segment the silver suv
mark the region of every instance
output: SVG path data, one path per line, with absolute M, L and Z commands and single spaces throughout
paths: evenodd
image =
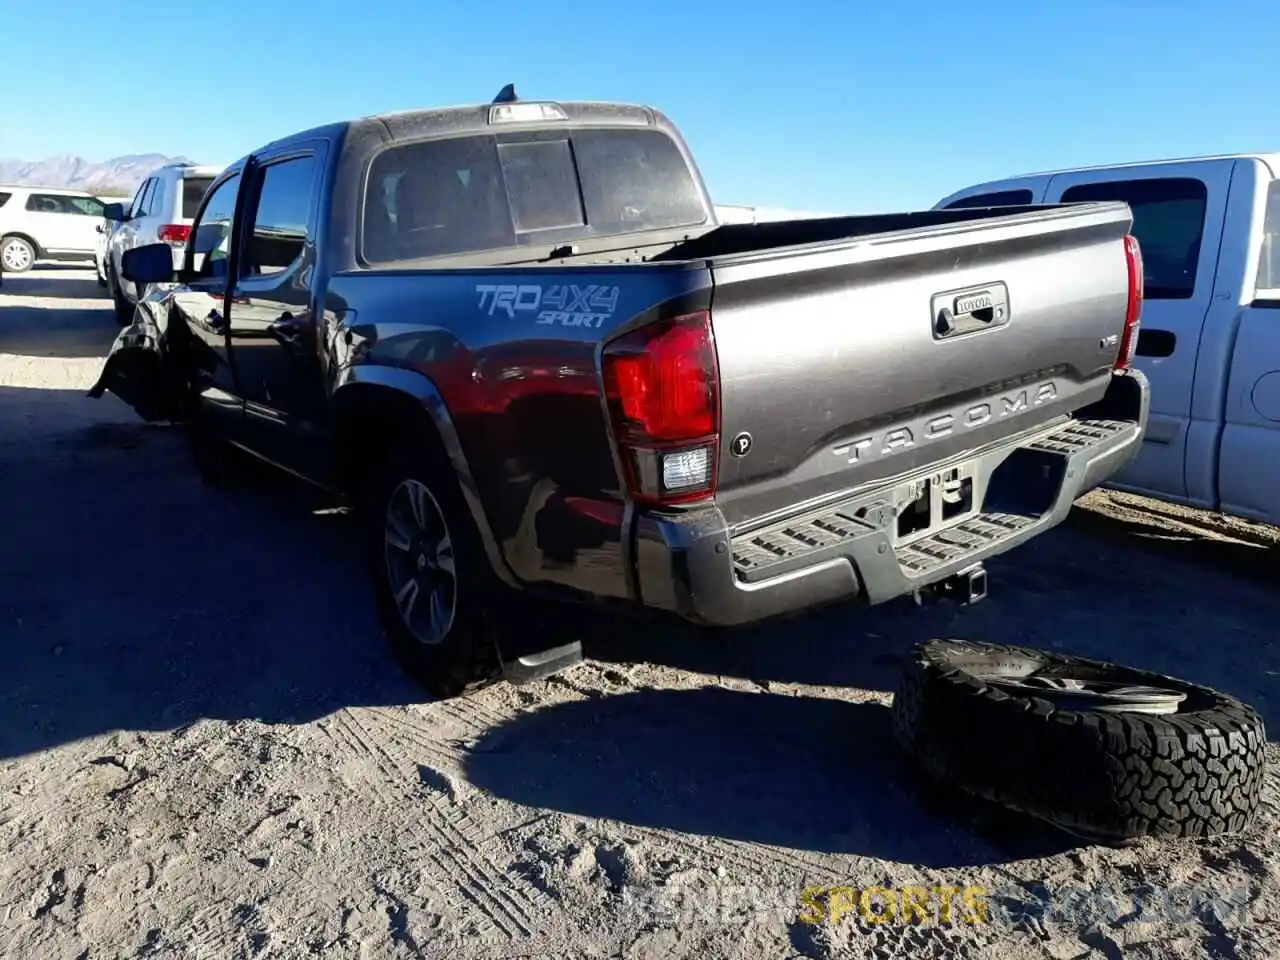
M 105 205 L 101 200 L 85 192 L 62 188 L 0 185 L 0 269 L 7 273 L 21 273 L 30 269 L 37 260 L 78 261 L 92 262 L 98 237 L 97 227 L 102 221 Z
M 116 222 L 107 237 L 103 268 L 107 288 L 113 299 L 117 318 L 123 326 L 130 321 L 140 292 L 120 275 L 121 258 L 125 250 L 156 243 L 167 243 L 172 249 L 175 269 L 180 267 L 193 218 L 206 191 L 222 168 L 188 163 L 174 163 L 158 168 L 141 184 L 127 210 L 120 204 L 107 205 L 105 212 L 106 219 Z

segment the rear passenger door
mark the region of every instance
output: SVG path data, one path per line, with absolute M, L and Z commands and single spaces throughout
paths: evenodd
M 1140 243 L 1144 265 L 1144 306 L 1134 365 L 1148 376 L 1151 386 L 1151 407 L 1147 433 L 1138 456 L 1114 478 L 1113 486 L 1178 501 L 1203 503 L 1204 492 L 1189 489 L 1187 478 L 1188 458 L 1209 463 L 1216 461 L 1217 416 L 1193 416 L 1199 346 L 1214 300 L 1215 274 L 1234 162 L 1230 160 L 1163 164 L 1073 172 L 1053 177 L 1045 202 L 1126 201 L 1135 215 L 1132 231 Z
M 1228 241 L 1247 262 L 1239 324 L 1230 343 L 1229 387 L 1225 392 L 1224 419 L 1217 478 L 1222 511 L 1280 525 L 1280 180 L 1272 180 L 1272 171 L 1257 160 L 1247 160 L 1259 177 L 1247 177 L 1238 173 L 1233 188 L 1241 202 L 1233 201 L 1227 228 Z M 1224 264 L 1237 259 L 1224 252 Z

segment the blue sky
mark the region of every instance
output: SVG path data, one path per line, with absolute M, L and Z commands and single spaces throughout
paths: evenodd
M 1258 0 L 1085 0 L 868 3 L 864 0 L 760 0 L 624 3 L 595 0 L 431 2 L 420 0 L 231 0 L 160 3 L 150 0 L 41 0 L 4 5 L 0 58 L 6 77 L 31 81 L 9 91 L 0 110 L 0 157 L 30 159 L 71 152 L 92 160 L 152 151 L 224 163 L 271 139 L 322 122 L 396 109 L 488 100 L 509 80 L 525 98 L 627 100 L 655 105 L 672 117 L 689 140 L 717 201 L 856 212 L 924 207 L 968 183 L 1033 170 L 1159 156 L 1280 149 L 1275 110 L 1274 41 L 1280 26 L 1280 5 Z

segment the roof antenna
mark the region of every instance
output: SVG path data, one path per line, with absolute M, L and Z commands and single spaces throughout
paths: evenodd
M 497 104 L 517 102 L 518 98 L 515 89 L 514 83 L 507 83 L 500 91 L 491 103 Z

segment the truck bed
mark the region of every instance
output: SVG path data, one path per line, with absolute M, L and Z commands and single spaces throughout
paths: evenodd
M 709 300 L 720 385 L 720 442 L 716 504 L 736 535 L 945 462 L 958 461 L 990 444 L 1051 426 L 1104 396 L 1119 347 L 1129 293 L 1124 241 L 1132 219 L 1126 204 L 1098 203 L 1046 207 L 967 209 L 714 227 L 700 234 L 650 235 L 629 247 L 598 237 L 555 259 L 441 265 L 426 262 L 344 272 L 331 279 L 334 300 L 355 305 L 363 323 L 385 316 L 396 322 L 373 333 L 370 362 L 400 362 L 398 356 L 423 356 L 417 365 L 444 389 L 466 444 L 474 449 L 480 485 L 502 476 L 502 460 L 541 464 L 535 472 L 560 486 L 605 492 L 617 482 L 598 390 L 598 345 L 678 299 Z M 573 315 L 550 303 L 553 290 L 615 290 L 606 314 Z M 485 496 L 505 532 L 527 508 L 508 485 Z M 450 305 L 453 316 L 475 318 L 443 330 L 406 304 Z M 939 333 L 938 314 L 958 306 L 979 309 L 957 318 L 954 332 Z M 745 435 L 751 440 L 748 455 L 735 455 L 733 443 Z M 500 380 L 491 370 L 525 370 L 517 380 Z
M 958 209 L 774 221 L 749 224 L 730 224 L 719 226 L 674 245 L 651 258 L 656 262 L 713 258 L 749 253 L 754 254 L 791 246 L 856 240 L 878 235 L 957 225 L 985 224 L 988 219 L 1056 211 L 1069 211 L 1079 205 L 1064 205 Z

